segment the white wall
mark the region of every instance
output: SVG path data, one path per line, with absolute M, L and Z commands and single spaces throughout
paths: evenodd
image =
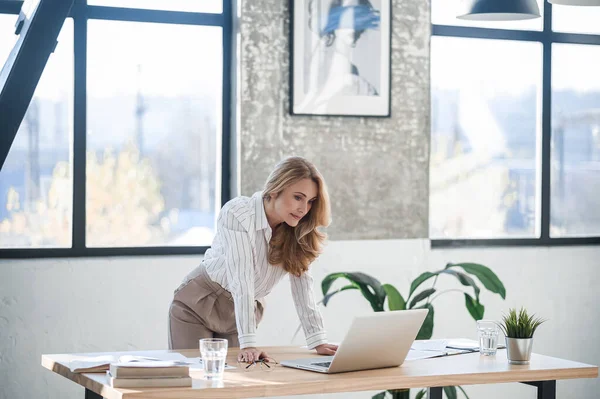
M 42 368 L 39 361 L 42 353 L 57 353 L 166 348 L 166 331 L 167 311 L 173 290 L 187 272 L 199 262 L 200 256 L 178 257 L 102 258 L 90 259 L 0 260 L 0 398 L 83 398 L 83 389 Z M 600 279 L 600 247 L 515 248 L 430 250 L 428 240 L 332 241 L 313 269 L 317 285 L 326 274 L 335 271 L 363 271 L 394 285 L 406 296 L 411 280 L 424 271 L 441 268 L 449 261 L 473 261 L 489 265 L 499 276 L 507 288 L 507 300 L 483 291 L 482 300 L 486 307 L 486 318 L 497 318 L 510 306 L 525 306 L 550 320 L 538 331 L 534 348 L 535 352 L 600 365 L 600 313 L 597 308 Z M 259 330 L 259 344 L 264 345 L 288 345 L 298 323 L 289 293 L 289 285 L 284 281 L 267 299 L 267 311 Z M 474 337 L 474 323 L 464 307 L 462 294 L 451 292 L 437 299 L 434 337 Z M 372 311 L 359 292 L 340 293 L 323 312 L 331 341 L 340 341 L 354 314 Z M 535 388 L 520 384 L 466 387 L 472 398 L 535 398 Z M 600 389 L 600 379 L 558 382 L 558 398 L 596 398 Z M 321 398 L 371 398 L 369 393 L 310 396 Z M 448 277 L 437 282 L 449 288 L 460 286 Z M 293 344 L 304 344 L 301 333 Z

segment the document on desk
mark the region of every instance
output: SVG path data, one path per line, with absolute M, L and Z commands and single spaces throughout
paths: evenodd
M 465 339 L 440 339 L 436 340 L 414 340 L 406 360 L 415 360 L 460 354 L 478 352 L 479 348 L 477 341 Z
M 171 353 L 161 353 L 157 355 L 153 353 L 136 352 L 135 354 L 122 354 L 117 353 L 111 354 L 106 354 L 98 356 L 89 356 L 71 355 L 69 362 L 69 369 L 75 373 L 95 373 L 107 371 L 111 363 L 145 362 L 162 361 L 184 362 L 187 358 L 180 354 L 175 352 Z
M 432 351 L 445 352 L 448 344 L 448 340 L 442 339 L 436 340 L 415 340 L 411 346 L 411 349 L 419 351 Z
M 447 353 L 446 352 L 438 351 L 425 351 L 410 349 L 408 354 L 406 358 L 407 361 L 416 360 L 426 359 L 429 358 L 433 358 L 447 355 Z

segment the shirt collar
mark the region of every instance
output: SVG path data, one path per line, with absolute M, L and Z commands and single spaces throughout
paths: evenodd
M 256 192 L 253 197 L 255 204 L 255 223 L 257 231 L 267 229 L 269 232 L 271 229 L 269 225 L 264 207 L 263 198 L 262 192 Z

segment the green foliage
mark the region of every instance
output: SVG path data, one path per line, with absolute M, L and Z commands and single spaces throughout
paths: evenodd
M 472 298 L 469 294 L 465 293 L 464 292 L 465 300 L 465 305 L 467 309 L 471 315 L 475 320 L 480 320 L 483 318 L 484 314 L 485 307 L 480 303 L 476 300 Z
M 372 399 L 384 399 L 388 398 L 393 399 L 410 399 L 410 390 L 408 389 L 401 389 L 399 390 L 390 390 L 381 392 L 373 396 Z
M 512 308 L 509 311 L 508 315 L 503 316 L 503 320 L 500 324 L 500 327 L 507 338 L 518 338 L 525 339 L 532 338 L 537 328 L 546 321 L 540 318 L 536 318 L 534 314 L 529 315 L 526 309 L 523 308 L 517 313 L 516 309 Z
M 387 310 L 398 310 L 428 308 L 430 311 L 416 339 L 430 339 L 433 333 L 434 321 L 434 308 L 432 304 L 437 297 L 451 290 L 438 292 L 435 285 L 439 276 L 445 275 L 455 277 L 462 286 L 472 289 L 474 297 L 468 293 L 463 291 L 465 298 L 465 307 L 474 320 L 481 320 L 484 316 L 485 307 L 479 299 L 481 289 L 476 279 L 487 289 L 493 293 L 497 293 L 504 299 L 507 295 L 503 284 L 497 276 L 486 266 L 474 263 L 448 263 L 444 269 L 433 272 L 425 272 L 416 278 L 411 284 L 408 297 L 404 297 L 392 284 L 381 284 L 379 280 L 364 273 L 357 272 L 351 273 L 347 272 L 331 273 L 322 280 L 323 303 L 326 307 L 332 298 L 341 292 L 355 289 L 360 290 L 362 294 L 369 302 L 374 311 L 384 311 L 387 298 Z M 331 290 L 334 282 L 339 279 L 348 280 L 350 284 L 336 290 Z M 432 286 L 416 292 L 420 286 L 433 277 L 434 279 Z
M 452 386 L 445 386 L 447 387 L 443 387 L 443 390 L 446 395 L 448 399 L 457 399 L 457 394 L 456 387 Z
M 434 309 L 432 304 L 428 303 L 422 306 L 413 309 L 429 309 L 429 311 L 420 330 L 417 335 L 416 340 L 430 339 L 433 333 L 434 319 Z
M 332 273 L 325 277 L 322 282 L 322 291 L 324 296 L 327 296 L 328 292 L 335 280 L 342 278 L 349 280 L 352 286 L 353 286 L 360 290 L 362 294 L 370 303 L 374 311 L 384 311 L 384 302 L 386 297 L 386 293 L 380 282 L 373 277 L 363 273 L 357 272 L 351 273 L 341 272 L 339 273 Z M 349 289 L 347 285 L 344 289 L 338 290 L 334 294 Z M 333 295 L 327 297 L 327 303 Z M 326 306 L 325 299 L 322 303 Z
M 409 294 L 406 298 L 392 284 L 381 284 L 379 280 L 366 274 L 357 272 L 351 273 L 345 272 L 333 273 L 326 276 L 322 282 L 323 304 L 327 307 L 332 297 L 343 291 L 357 289 L 370 304 L 374 311 L 385 311 L 385 303 L 389 311 L 412 309 L 429 309 L 428 313 L 416 339 L 429 339 L 433 336 L 434 320 L 434 310 L 433 301 L 442 294 L 452 291 L 462 291 L 465 298 L 465 306 L 468 312 L 474 320 L 480 320 L 484 317 L 485 307 L 480 301 L 480 295 L 481 289 L 477 280 L 490 292 L 498 294 L 504 299 L 506 298 L 506 290 L 500 279 L 486 266 L 475 263 L 448 263 L 444 269 L 433 272 L 424 272 L 411 282 Z M 443 275 L 451 276 L 457 279 L 460 284 L 473 292 L 473 296 L 466 292 L 459 289 L 455 289 L 438 292 L 435 287 L 438 278 Z M 409 398 L 410 390 L 394 390 L 378 393 L 373 399 L 385 399 L 387 394 L 391 394 L 393 399 Z M 336 290 L 331 290 L 333 283 L 338 279 L 347 279 L 351 283 Z M 445 395 L 450 399 L 457 398 L 457 387 L 444 387 Z M 432 278 L 434 278 L 432 286 L 417 292 L 420 286 Z M 423 398 L 426 391 L 421 391 L 417 394 L 417 398 Z M 462 388 L 458 387 L 464 395 L 468 398 L 467 394 Z
M 390 310 L 402 310 L 406 309 L 406 303 L 404 299 L 397 289 L 393 286 L 389 284 L 384 284 L 383 287 L 387 296 L 388 302 L 388 306 Z
M 425 397 L 425 394 L 428 392 L 424 389 L 422 389 L 422 390 L 418 392 L 415 398 L 416 399 L 421 399 Z

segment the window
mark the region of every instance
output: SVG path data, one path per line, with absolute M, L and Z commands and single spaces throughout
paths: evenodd
M 142 9 L 119 7 L 136 7 L 140 2 L 90 1 L 89 5 L 75 4 L 61 31 L 57 48 L 50 58 L 0 174 L 0 249 L 3 257 L 94 256 L 203 253 L 212 242 L 217 212 L 229 196 L 229 82 L 224 79 L 230 72 L 231 9 L 221 1 L 147 1 Z M 0 56 L 3 63 L 12 47 L 16 14 L 0 14 Z
M 589 7 L 561 7 L 539 0 L 543 18 L 535 20 L 508 22 L 473 22 L 457 20 L 455 3 L 442 0 L 432 0 L 431 86 L 430 236 L 434 247 L 472 245 L 555 245 L 600 243 L 600 87 L 595 66 L 600 63 L 600 34 L 596 21 L 600 11 Z
M 73 183 L 72 176 L 72 161 L 70 139 L 73 129 L 72 117 L 73 99 L 73 21 L 67 18 L 58 38 L 59 44 L 47 63 L 0 174 L 0 191 L 2 207 L 0 211 L 0 240 L 2 248 L 66 248 L 71 247 Z M 10 24 L 15 25 L 11 18 Z

